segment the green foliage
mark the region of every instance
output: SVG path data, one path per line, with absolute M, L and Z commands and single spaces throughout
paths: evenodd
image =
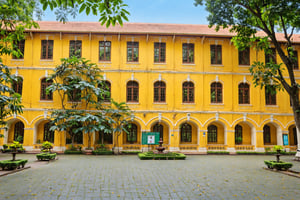
M 82 154 L 82 151 L 74 150 L 66 150 L 65 149 L 64 154 Z
M 264 162 L 267 166 L 268 168 L 272 169 L 283 170 L 287 170 L 293 166 L 293 164 L 292 163 L 280 161 L 281 162 L 266 160 Z
M 221 28 L 228 28 L 237 35 L 232 38 L 233 43 L 239 50 L 243 50 L 247 47 L 252 47 L 258 51 L 264 51 L 267 56 L 272 56 L 270 46 L 274 47 L 277 55 L 279 55 L 283 63 L 275 63 L 272 58 L 268 61 L 255 61 L 250 68 L 250 70 L 255 86 L 265 87 L 271 85 L 275 91 L 285 90 L 289 94 L 294 114 L 295 122 L 298 129 L 300 129 L 300 111 L 299 90 L 300 86 L 297 82 L 295 76 L 294 68 L 298 65 L 295 61 L 297 60 L 294 53 L 293 40 L 294 32 L 300 30 L 300 0 L 287 0 L 283 1 L 279 0 L 260 1 L 256 0 L 228 0 L 224 1 L 218 0 L 195 0 L 195 6 L 205 4 L 206 8 L 209 13 L 208 19 L 210 27 L 214 27 L 217 31 Z M 284 33 L 282 38 L 279 42 L 276 32 Z M 285 76 L 282 74 L 289 74 Z
M 18 143 L 20 142 L 14 141 L 12 142 L 14 143 L 9 146 L 11 148 L 9 149 L 14 149 L 23 148 L 22 144 Z
M 222 154 L 228 154 L 229 156 L 229 152 L 227 151 L 207 151 L 207 154 L 219 154 L 217 155 Z
M 236 154 L 243 155 L 263 155 L 266 153 L 264 152 L 254 152 L 248 151 L 250 152 L 246 151 L 237 151 Z
M 178 153 L 170 152 L 163 154 L 156 154 L 152 152 L 147 152 L 143 153 L 138 153 L 138 157 L 142 160 L 184 160 L 186 159 L 186 155 L 182 154 L 183 153 Z
M 113 151 L 102 149 L 98 149 L 100 150 L 96 150 L 92 151 L 92 154 L 95 155 L 112 155 L 113 153 Z
M 273 148 L 274 151 L 282 151 L 284 149 L 283 146 L 277 145 L 276 144 Z
M 6 118 L 11 115 L 14 114 L 19 114 L 23 112 L 22 110 L 23 106 L 21 104 L 21 98 L 20 94 L 16 93 L 15 92 L 11 87 L 12 83 L 18 79 L 13 75 L 11 73 L 8 67 L 0 63 L 0 115 L 0 128 L 5 127 L 7 124 Z M 2 133 L 1 135 L 0 133 L 0 137 L 3 137 Z M 1 47 L 1 43 L 0 44 L 0 49 Z M 1 56 L 1 51 L 0 54 Z M 0 41 L 1 42 L 1 38 Z
M 45 161 L 54 160 L 56 157 L 56 153 L 39 153 L 41 154 L 36 154 L 37 159 L 41 161 Z
M 62 109 L 54 110 L 51 115 L 53 125 L 50 128 L 51 131 L 66 131 L 71 136 L 73 145 L 75 135 L 81 133 L 86 133 L 88 136 L 88 148 L 91 148 L 91 141 L 92 133 L 102 131 L 107 133 L 111 132 L 110 127 L 106 125 L 108 124 L 105 114 L 107 109 L 103 106 L 104 96 L 109 96 L 109 93 L 104 86 L 105 82 L 100 74 L 101 72 L 97 65 L 83 58 L 74 57 L 61 59 L 62 63 L 54 69 L 54 72 L 49 79 L 53 79 L 53 84 L 47 88 L 47 92 L 57 92 L 60 98 Z M 75 99 L 73 95 L 75 91 L 80 91 Z M 66 98 L 74 100 L 70 103 Z
M 8 147 L 8 145 L 7 144 L 3 144 L 3 149 L 7 149 Z
M 116 23 L 123 24 L 123 20 L 128 21 L 128 17 L 129 13 L 126 9 L 127 5 L 123 3 L 123 0 L 75 0 L 71 1 L 63 0 L 50 0 L 46 1 L 44 0 L 40 0 L 44 10 L 46 10 L 48 6 L 52 10 L 56 9 L 55 12 L 57 21 L 66 22 L 68 18 L 68 15 L 71 15 L 74 19 L 79 11 L 79 13 L 85 12 L 86 15 L 89 15 L 91 13 L 96 16 L 100 16 L 99 21 L 102 25 L 106 23 L 106 27 L 113 25 L 113 27 Z
M 125 154 L 137 154 L 142 152 L 140 151 L 123 151 L 120 153 Z
M 51 142 L 47 141 L 45 141 L 44 143 L 43 141 L 42 148 L 48 150 L 53 148 L 53 144 Z
M 14 160 L 16 161 L 8 160 L 4 160 L 0 161 L 0 168 L 2 168 L 2 170 L 6 170 L 4 169 L 10 170 L 14 170 L 21 167 L 24 168 L 25 164 L 29 161 L 28 160 L 22 159 L 20 160 Z

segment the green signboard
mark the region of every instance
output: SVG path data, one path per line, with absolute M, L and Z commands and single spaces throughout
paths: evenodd
M 160 134 L 159 132 L 142 132 L 142 145 L 157 145 L 159 144 Z

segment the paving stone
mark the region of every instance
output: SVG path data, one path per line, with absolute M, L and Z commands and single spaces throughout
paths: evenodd
M 187 161 L 141 161 L 135 156 L 96 156 L 74 155 L 59 155 L 59 160 L 35 167 L 10 175 L 0 177 L 0 193 L 1 199 L 60 199 L 147 199 L 298 199 L 300 192 L 299 179 L 282 174 L 264 170 L 264 160 L 274 159 L 274 156 L 188 156 Z M 30 159 L 28 165 L 35 163 L 35 155 L 22 154 L 16 156 L 19 158 Z M 300 162 L 294 162 L 294 170 L 300 171 Z M 291 161 L 294 156 L 283 156 L 281 160 Z M 0 154 L 0 160 L 9 159 L 8 155 Z

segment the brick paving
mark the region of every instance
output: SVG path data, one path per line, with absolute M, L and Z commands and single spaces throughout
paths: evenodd
M 0 177 L 0 199 L 40 199 L 44 200 L 51 199 L 59 200 L 100 199 L 214 199 L 276 199 L 299 199 L 300 193 L 300 179 L 282 174 L 269 171 L 263 169 L 264 165 L 263 160 L 275 158 L 272 156 L 240 156 L 198 155 L 188 156 L 187 160 L 183 161 L 141 161 L 135 156 L 97 156 L 75 155 L 59 155 L 59 160 L 41 165 L 35 165 L 35 155 L 17 155 L 17 158 L 24 158 L 29 159 L 29 163 L 32 167 L 17 173 Z M 300 171 L 300 162 L 294 162 L 294 170 Z M 291 161 L 294 156 L 284 156 L 281 160 Z M 8 155 L 0 154 L 0 160 L 9 159 Z

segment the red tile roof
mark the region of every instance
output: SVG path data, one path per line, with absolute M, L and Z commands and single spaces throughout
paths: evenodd
M 107 28 L 103 26 L 98 22 L 68 22 L 64 24 L 56 21 L 52 22 L 48 21 L 39 21 L 38 23 L 40 27 L 39 29 L 32 29 L 29 31 L 36 32 L 58 32 L 69 33 L 73 32 L 82 33 L 95 33 L 126 34 L 147 34 L 170 35 L 183 35 L 206 36 L 227 37 L 231 37 L 235 35 L 234 33 L 230 33 L 228 29 L 220 29 L 217 33 L 213 28 L 209 28 L 208 25 L 199 25 L 177 24 L 148 23 L 124 23 L 122 27 L 118 25 Z M 293 41 L 296 43 L 300 43 L 300 34 L 295 34 L 293 37 Z M 279 41 L 285 41 L 284 34 L 278 33 L 277 37 Z

